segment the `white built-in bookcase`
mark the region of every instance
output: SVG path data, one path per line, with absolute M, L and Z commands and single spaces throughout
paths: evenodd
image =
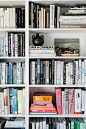
M 29 57 L 29 45 L 33 44 L 32 43 L 32 35 L 35 35 L 37 32 L 43 35 L 44 35 L 44 41 L 45 39 L 44 45 L 50 46 L 52 45 L 53 47 L 54 43 L 54 39 L 57 38 L 79 38 L 80 40 L 80 57 L 70 57 L 72 58 L 66 57 L 42 57 L 40 58 L 43 59 L 50 59 L 61 60 L 65 60 L 81 59 L 86 59 L 86 28 L 80 28 L 59 29 L 61 28 L 49 29 L 51 28 L 46 29 L 42 28 L 43 29 L 37 29 L 29 28 L 29 0 L 0 0 L 0 7 L 19 7 L 25 6 L 25 28 L 20 29 L 19 27 L 18 29 L 14 28 L 4 29 L 0 29 L 0 33 L 9 32 L 25 32 L 25 57 L 0 57 L 0 60 L 9 61 L 24 61 L 25 59 L 25 84 L 23 85 L 16 85 L 12 84 L 11 87 L 25 87 L 25 115 L 0 115 L 0 117 L 25 117 L 25 123 L 26 129 L 29 129 L 29 118 L 32 117 L 86 117 L 86 115 L 82 114 L 66 115 L 47 115 L 29 115 L 29 105 L 32 101 L 32 96 L 34 92 L 43 91 L 53 92 L 54 95 L 53 100 L 55 103 L 55 87 L 86 87 L 85 85 L 49 85 L 29 85 L 29 60 L 32 59 L 36 59 L 41 57 L 38 57 Z M 58 7 L 58 5 L 67 6 L 74 6 L 78 4 L 85 5 L 86 5 L 86 0 L 65 0 L 41 0 L 35 1 L 37 0 L 32 0 L 32 2 L 33 2 L 44 5 L 56 4 Z M 10 87 L 10 85 L 0 85 L 0 87 L 4 88 L 6 87 Z

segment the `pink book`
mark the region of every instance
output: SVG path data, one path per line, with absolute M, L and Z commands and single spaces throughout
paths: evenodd
M 68 97 L 69 105 L 69 114 L 74 114 L 75 110 L 75 90 L 73 89 L 69 89 Z
M 56 102 L 57 112 L 58 114 L 62 114 L 62 100 L 61 89 L 55 89 L 56 97 Z

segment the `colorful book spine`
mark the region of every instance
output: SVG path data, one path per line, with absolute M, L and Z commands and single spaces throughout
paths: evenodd
M 11 84 L 11 62 L 9 62 L 8 69 L 8 84 Z
M 43 84 L 43 61 L 41 61 L 41 62 L 40 66 L 41 64 L 40 73 L 40 84 Z
M 54 60 L 52 58 L 52 85 L 54 85 Z
M 14 73 L 13 72 L 14 76 L 14 80 L 13 78 L 14 81 L 14 84 L 17 84 L 17 68 L 16 63 L 13 68 L 14 70 L 13 69 Z
M 23 114 L 25 114 L 25 87 L 23 90 Z
M 8 72 L 8 64 L 6 64 L 6 75 L 5 84 L 7 84 L 7 78 L 8 74 L 7 76 Z
M 84 60 L 82 63 L 82 85 L 84 85 Z
M 0 115 L 2 113 L 1 110 L 2 106 L 1 108 L 2 104 L 1 106 L 2 95 L 0 91 Z
M 65 113 L 68 114 L 68 89 L 65 89 Z
M 14 89 L 14 101 L 15 113 L 13 114 L 17 114 L 17 89 Z
M 43 84 L 45 84 L 45 80 L 46 76 L 45 71 L 46 73 L 46 63 L 47 62 L 43 61 Z
M 4 39 L 5 38 L 1 37 L 1 56 L 4 56 Z
M 68 84 L 68 64 L 66 64 L 66 84 Z
M 22 84 L 24 84 L 24 63 L 22 63 Z
M 40 84 L 40 59 L 37 59 L 37 84 Z
M 4 113 L 4 93 L 2 91 L 1 96 L 1 111 L 3 115 Z
M 15 114 L 15 103 L 14 96 L 15 98 L 14 93 L 14 87 L 13 90 L 13 94 L 12 98 L 13 106 L 12 104 L 13 108 L 13 114 Z
M 12 100 L 13 92 L 13 88 L 10 88 L 10 114 L 13 114 L 13 98 Z

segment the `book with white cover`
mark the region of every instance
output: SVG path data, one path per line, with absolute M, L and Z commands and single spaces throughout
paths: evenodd
M 6 57 L 6 33 L 3 33 L 4 41 L 4 57 Z
M 41 27 L 42 29 L 44 24 L 43 23 L 43 7 L 41 7 Z
M 15 28 L 16 24 L 16 15 L 15 8 L 13 8 L 13 23 L 12 27 Z
M 63 79 L 64 67 L 64 62 L 62 60 L 61 65 L 61 85 L 63 85 Z
M 2 100 L 1 95 L 1 91 L 0 94 L 0 115 L 1 113 L 1 98 Z
M 45 9 L 43 9 L 43 28 L 45 28 Z
M 1 28 L 4 28 L 4 9 L 2 8 L 0 8 L 1 12 Z
M 50 5 L 50 28 L 54 28 L 54 24 L 55 12 L 55 5 Z
M 86 115 L 86 87 L 85 90 L 85 100 L 84 105 L 85 107 L 84 106 L 85 112 L 84 112 Z
M 0 29 L 1 27 L 1 8 L 0 10 Z
M 6 11 L 8 10 L 5 10 L 4 13 L 4 28 L 6 28 Z
M 58 84 L 57 83 L 57 61 L 54 61 L 54 85 Z
M 13 33 L 11 33 L 11 57 L 13 57 Z
M 84 73 L 84 61 L 82 61 L 82 85 L 84 85 L 84 76 L 85 78 Z
M 72 86 L 73 82 L 73 63 L 71 63 L 70 68 L 70 83 Z
M 9 92 L 9 88 L 7 88 L 7 92 L 8 100 L 8 106 L 7 113 L 10 114 L 10 99 Z
M 62 114 L 65 114 L 65 91 L 62 91 Z
M 15 34 L 15 57 L 19 56 L 18 55 L 18 36 L 19 35 Z
M 8 32 L 6 32 L 6 56 L 8 56 Z
M 70 70 L 71 66 L 70 68 L 71 64 L 72 63 L 68 63 L 68 84 L 70 84 Z
M 78 80 L 78 84 L 81 85 L 81 81 L 82 77 L 81 79 L 82 75 L 81 77 L 82 69 L 82 61 L 83 60 L 79 59 L 79 73 Z
M 8 90 L 6 89 L 4 89 L 4 108 L 5 114 L 8 114 L 8 101 L 7 103 L 8 99 Z
M 10 28 L 12 28 L 13 18 L 13 8 L 10 8 Z
M 66 64 L 66 84 L 69 84 L 68 79 L 68 64 Z
M 1 84 L 5 84 L 5 75 L 6 63 L 2 63 L 2 75 L 1 80 Z
M 57 61 L 57 85 L 60 85 L 61 83 L 61 61 Z
M 34 85 L 35 83 L 35 61 L 32 61 L 31 64 L 31 84 Z
M 85 77 L 84 76 L 85 82 L 86 85 L 86 60 L 84 60 L 84 73 L 85 71 L 84 75 Z
M 85 98 L 84 100 L 85 96 L 85 91 L 83 89 L 81 92 L 81 111 L 83 115 L 85 111 L 85 100 L 84 102 Z
M 2 97 L 1 102 L 1 111 L 3 115 L 4 113 L 4 93 L 2 91 L 1 95 L 2 95 L 1 99 Z
M 75 89 L 75 113 L 80 114 L 81 114 L 81 89 Z
M 75 78 L 75 84 L 78 84 L 78 61 L 75 61 L 76 65 Z
M 60 7 L 58 5 L 57 10 L 57 28 L 59 28 L 60 20 Z
M 43 118 L 43 129 L 46 129 L 46 118 Z
M 7 20 L 6 25 L 7 23 L 7 28 L 10 28 L 10 8 L 7 8 Z

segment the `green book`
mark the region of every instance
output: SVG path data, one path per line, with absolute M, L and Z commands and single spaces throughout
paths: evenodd
M 80 129 L 80 122 L 78 121 L 79 122 L 75 121 L 74 124 L 74 129 Z
M 85 129 L 85 123 L 80 123 L 80 129 Z

